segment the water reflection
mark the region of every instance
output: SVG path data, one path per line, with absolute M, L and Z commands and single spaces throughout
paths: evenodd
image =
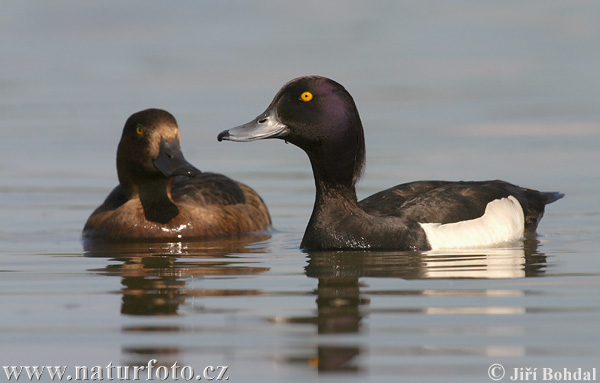
M 306 274 L 311 277 L 321 278 L 370 277 L 384 277 L 408 279 L 421 279 L 444 278 L 448 279 L 469 278 L 485 279 L 504 278 L 518 278 L 538 276 L 545 272 L 546 262 L 546 256 L 538 251 L 539 241 L 534 237 L 529 237 L 517 245 L 502 248 L 466 249 L 451 251 L 407 252 L 368 252 L 362 251 L 346 252 L 309 252 Z
M 524 290 L 472 289 L 370 289 L 365 278 L 422 279 L 485 279 L 533 277 L 543 275 L 546 268 L 546 256 L 537 250 L 539 242 L 532 236 L 514 247 L 465 250 L 458 252 L 308 252 L 305 273 L 308 278 L 315 278 L 319 281 L 314 292 L 316 309 L 314 315 L 288 316 L 281 312 L 272 322 L 286 326 L 311 325 L 319 336 L 318 344 L 303 350 L 303 356 L 298 357 L 298 349 L 283 353 L 284 363 L 311 365 L 321 372 L 341 372 L 356 373 L 365 370 L 360 357 L 374 351 L 365 346 L 365 342 L 352 336 L 366 331 L 362 323 L 372 314 L 388 313 L 396 315 L 478 315 L 523 314 L 527 308 L 519 306 L 494 306 L 488 300 L 468 301 L 452 298 L 467 296 L 490 296 L 513 297 L 527 294 Z M 178 316 L 187 298 L 204 297 L 244 296 L 265 294 L 263 290 L 243 288 L 234 289 L 224 288 L 222 283 L 204 285 L 196 283 L 190 288 L 188 284 L 192 277 L 225 276 L 242 276 L 264 273 L 270 269 L 253 263 L 252 257 L 240 256 L 245 253 L 265 254 L 269 252 L 269 237 L 248 237 L 235 240 L 192 243 L 86 243 L 86 256 L 105 257 L 118 262 L 94 271 L 103 275 L 120 276 L 122 286 L 121 313 L 130 316 Z M 158 365 L 169 366 L 183 357 L 183 349 L 177 344 L 164 343 L 147 345 L 127 344 L 122 346 L 129 365 L 145 364 L 151 356 L 159 361 Z M 121 327 L 124 334 L 141 333 L 177 333 L 189 330 L 173 322 L 154 324 L 142 321 Z M 406 300 L 397 301 L 399 305 L 372 306 L 371 300 L 381 296 L 396 297 L 412 296 L 433 297 L 447 297 L 452 304 L 435 305 L 429 300 L 412 300 L 411 306 L 406 306 Z M 399 353 L 431 352 L 435 348 L 420 349 L 416 345 Z M 194 313 L 212 313 L 215 309 L 194 307 Z M 435 352 L 439 353 L 458 352 L 455 348 L 449 350 L 441 346 Z M 493 353 L 498 351 L 491 349 L 482 351 Z M 497 330 L 490 324 L 489 331 Z M 425 336 L 429 329 L 423 329 Z
M 418 253 L 411 252 L 308 252 L 308 264 L 305 269 L 307 276 L 319 279 L 316 294 L 317 315 L 309 318 L 288 318 L 287 323 L 311 323 L 316 326 L 318 334 L 326 334 L 359 333 L 362 329 L 361 323 L 369 311 L 370 300 L 361 289 L 367 287 L 358 280 L 363 277 L 378 277 L 412 279 L 432 279 L 437 278 L 454 279 L 475 278 L 482 279 L 534 277 L 544 274 L 546 256 L 537 251 L 539 241 L 534 237 L 530 237 L 517 246 L 505 248 L 473 249 L 457 252 L 443 251 Z M 309 356 L 308 360 L 322 372 L 360 371 L 361 367 L 357 363 L 357 358 L 361 353 L 361 347 L 357 345 L 336 346 L 319 344 L 314 356 Z M 403 308 L 392 311 L 399 314 L 419 314 L 423 315 L 450 314 L 483 314 L 487 315 L 504 314 L 520 314 L 526 310 L 522 307 L 483 307 L 437 307 Z M 413 291 L 384 291 L 388 295 L 421 295 L 425 296 L 448 295 L 497 295 L 501 292 L 493 290 L 465 291 L 421 290 Z M 525 294 L 519 290 L 511 290 L 502 295 Z M 370 290 L 369 295 L 378 293 Z
M 251 261 L 241 259 L 234 254 L 266 252 L 265 242 L 270 236 L 246 236 L 225 241 L 177 242 L 160 242 L 148 243 L 134 242 L 124 243 L 103 241 L 99 242 L 89 241 L 84 244 L 85 256 L 106 257 L 119 262 L 94 271 L 106 275 L 121 276 L 123 288 L 121 291 L 123 295 L 121 313 L 132 315 L 177 315 L 180 307 L 187 297 L 208 296 L 254 295 L 260 292 L 247 290 L 211 289 L 186 289 L 186 278 L 191 277 L 258 274 L 267 271 L 267 267 L 255 267 Z
M 118 262 L 92 271 L 103 275 L 120 276 L 122 287 L 120 292 L 122 296 L 121 314 L 137 316 L 175 316 L 180 314 L 180 308 L 189 297 L 214 297 L 256 295 L 261 291 L 242 289 L 211 289 L 189 288 L 186 283 L 192 278 L 211 276 L 233 276 L 259 274 L 269 270 L 269 267 L 258 267 L 250 260 L 238 256 L 247 253 L 264 253 L 268 251 L 265 243 L 271 236 L 246 236 L 224 241 L 175 242 L 122 242 L 86 241 L 84 245 L 85 255 L 92 257 L 105 257 Z M 125 358 L 124 365 L 147 365 L 149 359 L 157 359 L 157 366 L 169 367 L 182 358 L 182 351 L 178 344 L 170 345 L 124 345 L 122 351 Z M 187 330 L 178 325 L 152 324 L 144 323 L 122 326 L 121 330 L 124 334 L 141 333 L 179 333 Z

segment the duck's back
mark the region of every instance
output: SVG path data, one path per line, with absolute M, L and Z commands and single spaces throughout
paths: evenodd
M 557 193 L 546 193 L 520 187 L 503 181 L 495 180 L 494 181 L 466 182 L 436 181 L 419 181 L 398 185 L 375 194 L 359 202 L 361 208 L 371 214 L 378 216 L 395 216 L 409 218 L 421 223 L 438 223 L 445 224 L 476 219 L 482 216 L 490 202 L 512 196 L 518 201 L 522 208 L 525 218 L 525 232 L 535 231 L 539 222 L 543 216 L 545 205 L 561 198 L 563 194 Z
M 179 214 L 166 223 L 153 222 L 147 218 L 139 198 L 128 199 L 121 186 L 117 186 L 106 199 L 102 205 L 95 210 L 89 218 L 83 230 L 84 237 L 112 239 L 137 239 L 152 238 L 156 239 L 207 238 L 240 234 L 258 231 L 268 228 L 271 223 L 269 212 L 261 197 L 252 189 L 221 174 L 209 173 L 201 173 L 192 178 L 184 177 L 174 177 L 171 193 L 172 200 L 179 210 Z
M 257 231 L 267 228 L 271 223 L 269 212 L 262 198 L 251 188 L 246 185 L 221 174 L 211 173 L 203 173 L 193 178 L 177 177 L 174 181 L 172 191 L 173 202 L 180 207 L 181 214 L 202 229 L 197 229 L 203 232 L 202 236 L 215 236 Z

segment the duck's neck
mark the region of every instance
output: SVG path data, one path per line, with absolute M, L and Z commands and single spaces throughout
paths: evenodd
M 158 178 L 154 179 L 140 181 L 133 185 L 123 185 L 129 198 L 139 198 L 143 208 L 145 217 L 149 221 L 162 224 L 166 224 L 179 214 L 179 210 L 171 198 L 171 190 L 173 178 Z
M 327 180 L 315 178 L 316 195 L 315 202 L 315 210 L 320 207 L 320 210 L 324 210 L 330 206 L 335 206 L 341 204 L 358 208 L 357 198 L 355 188 L 350 184 L 341 184 Z
M 334 202 L 342 202 L 357 206 L 357 199 L 355 189 L 353 182 L 354 172 L 354 162 L 351 156 L 345 162 L 343 157 L 335 161 L 330 161 L 309 154 L 315 182 L 316 192 L 315 208 L 324 204 L 330 204 Z
M 358 204 L 355 189 L 352 183 L 352 179 L 345 179 L 337 177 L 327 177 L 326 174 L 331 175 L 332 173 L 323 173 L 320 168 L 315 167 L 313 162 L 313 171 L 315 180 L 316 194 L 313 211 L 305 232 L 301 247 L 306 249 L 310 248 L 314 249 L 333 248 L 342 246 L 337 243 L 346 235 L 340 235 L 338 228 L 356 214 L 360 214 L 361 210 Z
M 322 181 L 333 186 L 344 186 L 350 189 L 354 189 L 354 184 L 358 176 L 356 173 L 360 173 L 361 169 L 357 169 L 357 151 L 351 144 L 347 147 L 321 147 L 305 149 L 308 155 L 316 182 Z

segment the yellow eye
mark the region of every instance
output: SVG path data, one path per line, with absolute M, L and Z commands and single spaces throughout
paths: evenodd
M 144 128 L 140 125 L 141 126 L 137 126 L 136 131 L 137 134 L 140 135 L 140 136 L 144 134 Z
M 313 98 L 313 94 L 310 92 L 306 91 L 301 94 L 300 99 L 305 102 L 308 102 L 312 100 Z

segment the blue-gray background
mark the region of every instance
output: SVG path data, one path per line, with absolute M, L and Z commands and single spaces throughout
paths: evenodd
M 230 364 L 230 381 L 399 381 L 487 381 L 487 366 L 498 361 L 509 367 L 599 367 L 599 311 L 600 161 L 600 6 L 595 0 L 453 1 L 321 1 L 117 2 L 3 2 L 0 6 L 0 197 L 0 365 L 137 363 L 155 356 L 164 364 L 177 361 L 199 369 L 208 364 Z M 355 98 L 365 127 L 368 167 L 357 192 L 361 198 L 392 185 L 418 179 L 505 179 L 524 186 L 567 193 L 564 199 L 548 208 L 532 252 L 527 243 L 473 254 L 390 254 L 310 255 L 296 250 L 312 207 L 314 188 L 309 164 L 303 152 L 278 140 L 247 144 L 217 143 L 216 133 L 249 120 L 262 112 L 285 81 L 306 74 L 323 74 L 343 84 Z M 257 189 L 270 207 L 276 231 L 272 236 L 242 243 L 172 244 L 163 248 L 108 249 L 105 253 L 84 250 L 79 235 L 86 218 L 116 184 L 115 151 L 124 121 L 131 113 L 150 107 L 166 108 L 179 119 L 185 156 L 200 169 L 224 173 Z M 139 297 L 147 309 L 125 307 Z M 166 300 L 170 315 L 158 315 Z M 331 279 L 342 287 L 328 290 Z

